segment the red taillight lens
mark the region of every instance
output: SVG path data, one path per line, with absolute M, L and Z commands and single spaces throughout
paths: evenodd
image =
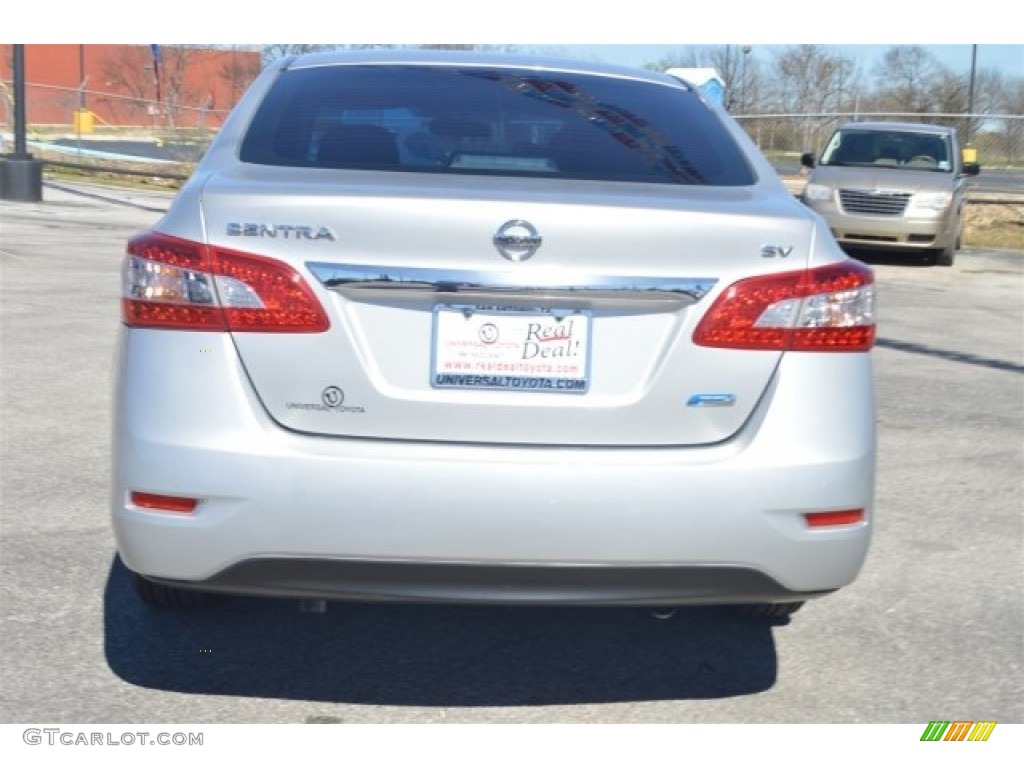
M 862 522 L 864 519 L 864 509 L 852 509 L 839 511 L 807 513 L 804 516 L 808 527 L 815 528 L 837 526 L 850 525 Z
M 824 267 L 745 279 L 732 285 L 723 292 L 705 314 L 694 333 L 693 342 L 702 346 L 739 349 L 856 352 L 869 351 L 873 345 L 875 329 L 873 273 L 865 265 L 852 260 Z
M 132 504 L 142 508 L 183 513 L 192 513 L 197 507 L 198 499 L 154 494 L 133 491 L 130 496 Z
M 124 322 L 133 327 L 242 331 L 313 333 L 328 330 L 329 322 L 325 312 L 306 282 L 291 266 L 269 258 L 222 249 L 151 232 L 134 237 L 129 241 L 124 269 L 122 310 Z
M 223 306 L 229 331 L 294 332 L 322 332 L 330 328 L 326 314 L 304 279 L 291 266 L 268 258 L 215 248 L 213 258 L 219 297 Z

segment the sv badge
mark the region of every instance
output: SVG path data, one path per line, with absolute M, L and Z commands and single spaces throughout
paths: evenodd
M 761 256 L 764 258 L 777 258 L 775 257 L 785 258 L 789 256 L 795 248 L 792 246 L 762 245 L 761 250 Z

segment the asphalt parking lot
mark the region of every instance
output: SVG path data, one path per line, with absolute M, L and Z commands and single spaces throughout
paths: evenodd
M 1024 722 L 1021 676 L 1024 599 L 1024 252 L 967 250 L 950 270 L 873 258 L 879 286 L 879 342 L 874 353 L 880 425 L 876 533 L 866 567 L 853 587 L 808 605 L 788 623 L 754 623 L 714 609 L 688 609 L 663 622 L 644 610 L 335 605 L 322 615 L 300 613 L 290 601 L 226 598 L 215 610 L 192 614 L 154 613 L 137 602 L 115 553 L 108 517 L 109 423 L 115 333 L 118 325 L 119 265 L 126 236 L 155 222 L 167 199 L 157 193 L 132 193 L 125 204 L 47 186 L 42 204 L 0 203 L 0 426 L 2 434 L 0 490 L 1 722 L 13 723 L 258 723 L 262 722 L 429 723 L 927 723 L 933 719 Z

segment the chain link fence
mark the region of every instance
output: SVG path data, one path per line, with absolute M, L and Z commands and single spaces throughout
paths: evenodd
M 208 140 L 223 123 L 229 113 L 228 109 L 216 109 L 209 105 L 176 103 L 173 92 L 161 100 L 59 86 L 25 83 L 26 118 L 29 132 L 38 134 L 71 133 L 102 136 L 130 133 L 157 135 L 205 136 Z M 0 125 L 5 132 L 13 132 L 14 107 L 12 83 L 0 81 Z
M 216 109 L 209 105 L 176 103 L 173 92 L 161 100 L 55 86 L 28 83 L 26 87 L 26 109 L 30 142 L 45 142 L 60 137 L 75 137 L 83 148 L 88 139 L 117 140 L 128 136 L 151 139 L 160 148 L 149 157 L 190 163 L 198 159 L 229 113 L 228 109 Z M 954 126 L 978 151 L 979 162 L 986 168 L 1024 168 L 1024 115 L 887 113 L 738 114 L 734 116 L 763 152 L 785 173 L 797 171 L 799 154 L 806 152 L 819 153 L 833 130 L 842 123 L 861 120 L 928 122 Z M 13 94 L 10 82 L 0 82 L 0 133 L 13 133 Z M 43 151 L 36 145 L 32 151 Z
M 160 100 L 64 87 L 28 83 L 26 87 L 26 112 L 30 130 L 50 132 L 112 134 L 132 131 L 162 135 L 178 133 L 191 137 L 212 134 L 222 125 L 230 111 L 202 104 L 176 103 L 173 92 Z M 917 113 L 831 113 L 793 114 L 739 114 L 734 116 L 763 151 L 770 156 L 808 152 L 818 153 L 833 130 L 842 123 L 860 120 L 894 120 L 945 124 L 957 128 L 962 139 L 976 147 L 985 164 L 1024 167 L 1024 115 Z M 0 82 L 0 124 L 9 133 L 13 123 L 13 96 L 10 82 Z

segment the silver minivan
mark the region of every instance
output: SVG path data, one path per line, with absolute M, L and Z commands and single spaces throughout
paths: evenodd
M 802 155 L 801 164 L 812 169 L 802 196 L 804 202 L 824 217 L 840 245 L 929 254 L 938 265 L 951 266 L 961 243 L 967 177 L 979 174 L 979 165 L 964 162 L 956 131 L 950 127 L 924 124 L 881 122 L 847 123 L 836 130 L 828 141 L 818 163 L 810 153 Z

